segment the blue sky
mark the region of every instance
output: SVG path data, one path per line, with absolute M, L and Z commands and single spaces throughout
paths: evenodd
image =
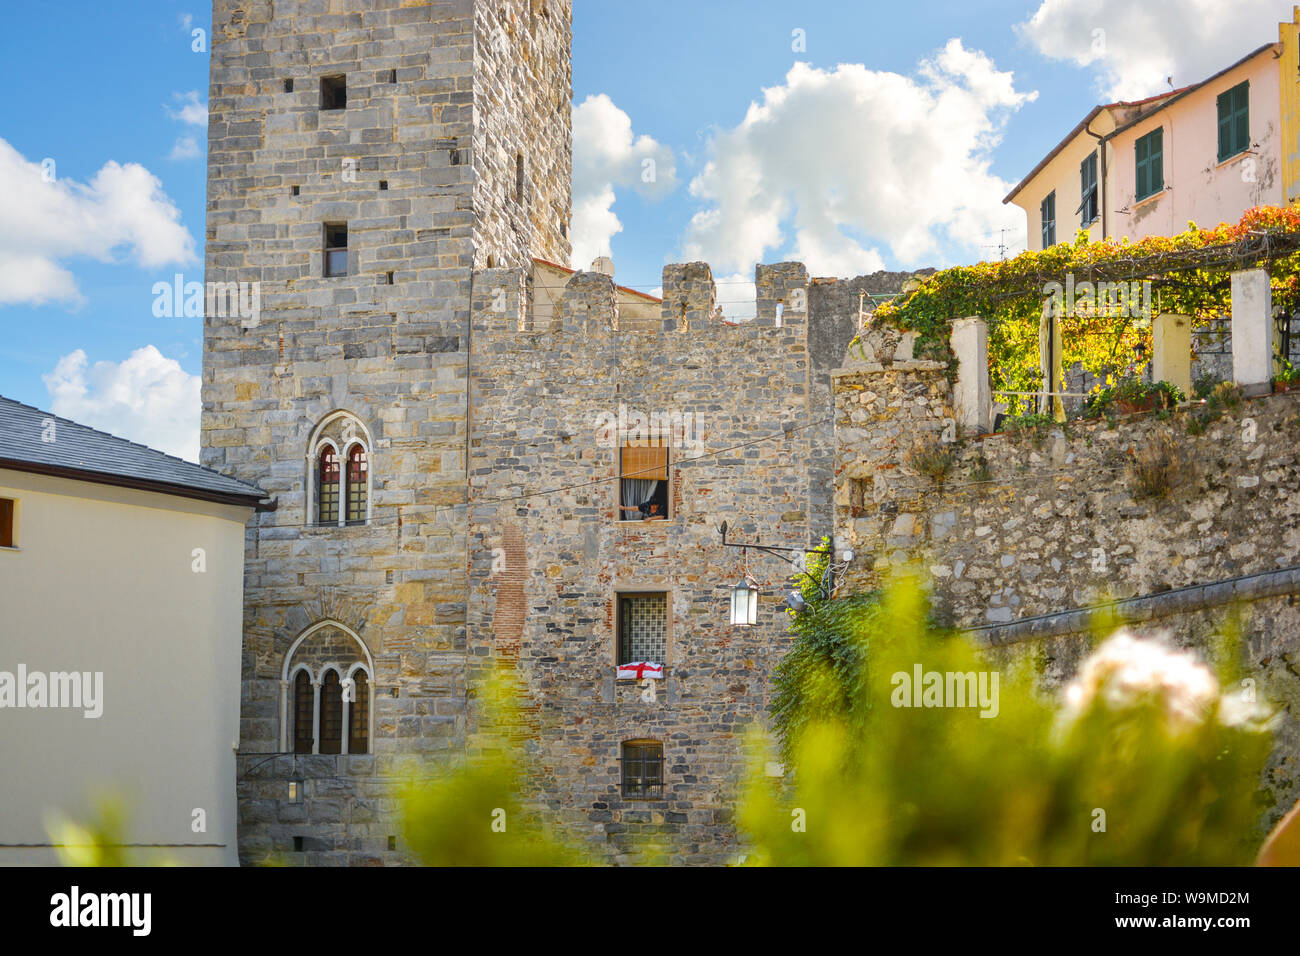
M 575 133 L 575 254 L 612 252 L 619 282 L 654 291 L 664 263 L 700 257 L 712 262 L 728 312 L 742 316 L 754 262 L 802 258 L 821 276 L 995 258 L 1002 227 L 1013 252 L 1023 247 L 1024 216 L 1000 199 L 1092 106 L 1105 98 L 1132 98 L 1198 79 L 1277 35 L 1275 23 L 1290 18 L 1290 3 L 1269 0 L 1157 0 L 1138 6 L 1123 0 L 916 0 L 912 3 L 664 0 L 651 4 L 575 0 L 573 58 Z M 6 4 L 0 61 L 6 93 L 0 108 L 0 393 L 175 452 L 190 455 L 196 447 L 201 319 L 154 317 L 152 285 L 178 271 L 200 281 L 205 198 L 206 51 L 193 52 L 191 29 L 209 26 L 210 6 L 181 0 Z M 53 160 L 54 184 L 35 176 L 46 159 Z M 640 177 L 646 157 L 657 162 L 653 184 Z

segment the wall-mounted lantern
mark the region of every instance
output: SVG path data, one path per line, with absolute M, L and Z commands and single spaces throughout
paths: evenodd
M 829 599 L 834 589 L 834 576 L 853 560 L 853 553 L 848 550 L 842 552 L 843 565 L 835 567 L 833 558 L 829 559 L 818 579 L 806 570 L 806 556 L 812 554 L 829 555 L 834 554 L 830 548 L 815 549 L 793 548 L 765 545 L 757 542 L 737 543 L 727 541 L 728 526 L 725 520 L 719 527 L 724 547 L 738 547 L 742 549 L 742 567 L 749 548 L 781 558 L 816 586 L 818 593 L 823 600 Z M 740 581 L 730 589 L 731 597 L 730 621 L 733 626 L 746 627 L 755 626 L 757 619 L 758 584 L 746 570 Z M 806 603 L 799 591 L 793 591 L 785 600 L 786 607 L 797 613 L 805 609 Z
M 731 590 L 731 625 L 736 626 L 748 627 L 755 625 L 757 618 L 758 588 L 757 584 L 747 573 Z

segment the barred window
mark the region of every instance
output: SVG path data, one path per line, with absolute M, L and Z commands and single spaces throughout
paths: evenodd
M 337 452 L 331 447 L 327 446 L 320 451 L 318 477 L 318 523 L 325 525 L 337 524 L 339 515 L 340 483 L 340 466 Z
M 668 603 L 666 593 L 651 594 L 627 594 L 619 596 L 618 607 L 618 665 L 643 662 L 662 664 L 666 662 L 666 652 L 668 636 Z
M 658 799 L 663 797 L 664 771 L 663 744 L 658 741 L 630 741 L 622 744 L 622 794 L 625 799 Z
M 364 524 L 367 517 L 368 454 L 362 445 L 353 445 L 348 452 L 347 514 L 346 518 L 347 524 Z

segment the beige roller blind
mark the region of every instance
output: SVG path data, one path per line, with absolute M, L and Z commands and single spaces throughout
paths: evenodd
M 667 447 L 647 446 L 624 446 L 622 450 L 622 476 L 626 478 L 634 478 L 646 480 L 668 480 L 668 451 Z

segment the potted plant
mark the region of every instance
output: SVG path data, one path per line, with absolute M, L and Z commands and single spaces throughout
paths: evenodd
M 1300 368 L 1294 367 L 1290 361 L 1282 359 L 1283 369 L 1273 378 L 1274 391 L 1278 393 L 1287 392 L 1293 390 L 1300 390 Z
M 1157 407 L 1160 397 L 1155 387 L 1145 382 L 1137 376 L 1125 376 L 1115 388 L 1115 404 L 1122 413 L 1127 414 L 1149 411 Z

